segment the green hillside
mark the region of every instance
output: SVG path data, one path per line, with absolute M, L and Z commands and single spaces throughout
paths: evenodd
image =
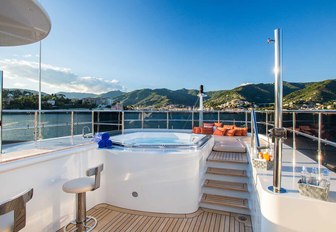
M 334 101 L 336 100 L 336 81 L 335 79 L 333 80 L 327 80 L 319 82 L 309 84 L 304 88 L 294 92 L 288 95 L 284 98 L 284 102 L 289 103 L 299 104 L 310 103 L 318 103 L 322 104 L 327 102 Z
M 140 89 L 142 90 L 137 90 L 127 93 L 115 98 L 115 100 L 122 102 L 126 106 L 133 105 L 131 106 L 147 107 L 151 106 L 152 107 L 158 108 L 169 105 L 187 106 L 191 106 L 195 105 L 195 104 L 198 99 L 196 90 L 192 90 L 182 89 L 178 90 L 160 89 Z

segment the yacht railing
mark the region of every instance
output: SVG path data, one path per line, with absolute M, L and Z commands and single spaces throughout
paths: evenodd
M 181 110 L 161 111 L 139 110 L 41 110 L 41 123 L 39 123 L 38 110 L 3 110 L 3 143 L 9 143 L 27 141 L 35 141 L 41 139 L 78 135 L 82 134 L 83 127 L 90 127 L 90 133 L 106 131 L 116 134 L 121 133 L 125 130 L 130 129 L 187 129 L 191 130 L 194 126 L 198 126 L 199 112 L 195 110 Z M 313 159 L 319 159 L 336 164 L 336 158 L 330 155 L 336 148 L 336 110 L 283 110 L 283 125 L 287 130 L 288 135 L 285 143 L 296 149 L 304 151 L 308 147 L 302 147 L 301 143 L 305 141 L 311 144 L 310 152 Z M 228 110 L 224 111 L 203 111 L 204 122 L 222 122 L 225 124 L 234 124 L 238 126 L 248 127 L 251 133 L 251 111 L 247 110 Z M 261 111 L 256 111 L 256 118 L 259 134 L 263 134 L 267 136 L 269 130 L 274 127 L 274 111 L 266 110 Z M 315 153 L 319 154 L 317 158 Z

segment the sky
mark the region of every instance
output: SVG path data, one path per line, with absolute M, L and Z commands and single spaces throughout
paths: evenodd
M 49 15 L 52 23 L 51 33 L 42 42 L 42 91 L 49 93 L 63 91 L 101 93 L 113 90 L 131 91 L 142 88 L 197 89 L 202 83 L 207 91 L 233 88 L 246 83 L 273 83 L 274 46 L 267 43 L 267 38 L 273 38 L 274 28 L 281 28 L 283 37 L 283 80 L 294 82 L 308 82 L 336 78 L 336 1 L 311 0 L 293 1 L 264 1 L 238 0 L 234 1 L 218 0 L 103 0 L 39 0 Z M 4 71 L 4 87 L 9 88 L 19 88 L 38 89 L 38 65 L 39 43 L 17 47 L 0 47 L 0 69 Z

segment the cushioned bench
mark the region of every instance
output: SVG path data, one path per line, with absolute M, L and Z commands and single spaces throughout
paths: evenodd
M 227 152 L 237 152 L 244 153 L 246 152 L 246 148 L 244 144 L 235 138 L 233 137 L 227 137 L 215 136 L 215 144 L 213 148 L 214 151 Z

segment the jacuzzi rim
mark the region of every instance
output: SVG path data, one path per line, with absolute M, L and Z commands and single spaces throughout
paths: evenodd
M 113 138 L 112 140 L 113 146 L 126 149 L 155 149 L 174 150 L 196 150 L 201 148 L 213 137 L 210 135 L 206 135 L 194 144 L 192 145 L 182 144 L 178 145 L 168 144 L 160 144 L 150 145 L 144 144 L 140 145 L 134 144 L 124 144 L 117 141 L 113 141 Z

